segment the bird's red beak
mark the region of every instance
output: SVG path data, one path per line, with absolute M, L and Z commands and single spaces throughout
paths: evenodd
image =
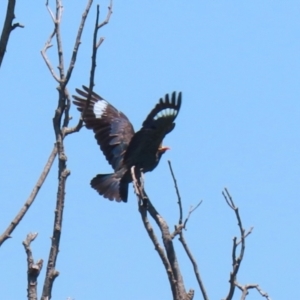
M 162 146 L 158 148 L 158 151 L 161 152 L 167 152 L 165 151 L 170 150 L 170 148 L 166 146 Z

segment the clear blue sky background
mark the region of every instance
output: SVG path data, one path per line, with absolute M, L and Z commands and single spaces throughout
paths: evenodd
M 300 227 L 299 216 L 300 158 L 299 153 L 300 95 L 300 1 L 115 1 L 111 23 L 100 32 L 106 39 L 99 51 L 95 90 L 127 115 L 137 130 L 160 96 L 175 90 L 183 92 L 183 104 L 175 129 L 164 141 L 171 149 L 163 158 L 155 171 L 146 175 L 146 187 L 150 198 L 172 229 L 179 219 L 175 192 L 167 163 L 170 159 L 177 177 L 185 213 L 202 199 L 203 203 L 190 220 L 186 237 L 199 266 L 210 299 L 221 299 L 227 295 L 229 274 L 231 267 L 232 238 L 239 233 L 235 216 L 226 204 L 220 192 L 225 186 L 229 189 L 240 211 L 245 228 L 255 227 L 248 239 L 245 257 L 238 278 L 240 283 L 258 283 L 274 300 L 297 299 L 300 280 Z M 57 265 L 60 275 L 55 281 L 52 299 L 134 299 L 151 300 L 172 299 L 166 274 L 160 260 L 143 227 L 137 208 L 136 198 L 131 187 L 128 204 L 112 202 L 102 198 L 89 187 L 89 181 L 98 173 L 111 172 L 90 131 L 85 130 L 66 138 L 65 143 L 71 175 L 68 179 L 62 237 Z M 4 230 L 26 200 L 43 168 L 54 143 L 52 120 L 57 103 L 56 83 L 51 76 L 39 52 L 52 31 L 53 25 L 43 1 L 17 1 L 16 20 L 24 24 L 26 28 L 15 30 L 12 34 L 0 73 L 1 105 L 0 130 L 1 134 L 0 231 Z M 32 246 L 35 259 L 43 258 L 47 262 L 52 231 L 57 183 L 57 160 L 32 207 L 12 236 L 0 249 L 0 275 L 1 297 L 8 300 L 26 299 L 26 258 L 22 243 L 28 232 L 39 232 L 38 237 Z M 70 93 L 74 94 L 75 88 L 88 83 L 90 65 L 92 32 L 96 2 L 92 9 L 84 32 L 76 66 L 69 87 Z M 86 1 L 66 1 L 62 24 L 63 44 L 68 65 L 78 26 Z M 186 287 L 196 289 L 195 300 L 202 299 L 194 277 L 192 267 L 179 243 L 175 241 L 176 248 Z M 47 52 L 56 70 L 57 63 L 55 47 Z M 108 1 L 100 0 L 101 16 L 106 16 Z M 7 1 L 1 1 L 0 6 L 2 26 Z M 76 124 L 79 113 L 72 107 L 72 125 Z M 39 278 L 39 294 L 42 289 L 45 267 Z M 251 291 L 248 300 L 261 299 L 255 291 Z M 238 291 L 234 299 L 241 298 Z

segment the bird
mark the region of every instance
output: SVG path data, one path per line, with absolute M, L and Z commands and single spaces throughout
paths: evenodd
M 160 98 L 158 102 L 145 119 L 140 130 L 135 132 L 131 123 L 125 114 L 124 114 L 95 92 L 91 92 L 91 97 L 87 107 L 86 104 L 90 90 L 87 86 L 82 86 L 83 90 L 76 88 L 77 95 L 73 95 L 73 102 L 82 114 L 84 111 L 83 120 L 87 129 L 92 129 L 96 140 L 108 162 L 112 167 L 114 172 L 110 174 L 98 174 L 90 182 L 92 188 L 105 198 L 119 202 L 127 202 L 128 198 L 128 184 L 132 182 L 131 167 L 139 168 L 143 173 L 151 171 L 156 168 L 162 156 L 169 148 L 162 144 L 164 137 L 174 129 L 175 125 L 174 121 L 178 114 L 181 106 L 182 98 L 182 92 L 178 93 L 174 92 L 170 95 L 166 94 L 164 98 Z

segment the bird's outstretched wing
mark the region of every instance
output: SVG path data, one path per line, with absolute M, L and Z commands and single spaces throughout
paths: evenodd
M 128 164 L 137 165 L 144 161 L 148 159 L 152 156 L 156 155 L 157 151 L 161 144 L 166 134 L 167 134 L 173 130 L 175 126 L 174 120 L 175 120 L 179 112 L 181 104 L 182 95 L 180 91 L 177 96 L 175 91 L 173 92 L 170 99 L 169 93 L 165 95 L 165 98 L 161 98 L 142 124 L 142 128 L 133 136 L 131 141 L 127 149 L 124 159 L 125 162 L 131 162 Z
M 121 166 L 123 161 L 123 156 L 134 134 L 134 130 L 132 125 L 126 116 L 97 94 L 93 92 L 88 106 L 84 116 L 84 121 L 88 129 L 92 129 L 94 131 L 96 139 L 107 160 L 112 166 L 114 170 L 118 170 Z M 77 107 L 80 112 L 84 111 L 89 92 L 89 88 L 83 86 L 83 90 L 76 89 L 76 91 L 81 97 L 73 94 L 73 102 Z

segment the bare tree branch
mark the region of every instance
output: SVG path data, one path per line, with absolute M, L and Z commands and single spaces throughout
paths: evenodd
M 190 209 L 188 215 L 183 223 L 182 219 L 183 221 L 183 214 L 182 203 L 180 194 L 175 175 L 172 168 L 171 161 L 168 161 L 169 167 L 173 180 L 177 196 L 179 209 L 179 218 L 178 225 L 175 226 L 175 230 L 173 234 L 171 235 L 172 239 L 177 235 L 179 235 L 179 240 L 181 243 L 184 249 L 192 264 L 194 271 L 194 273 L 198 283 L 200 289 L 204 300 L 208 300 L 209 299 L 203 282 L 201 278 L 197 263 L 190 250 L 188 246 L 183 233 L 183 229 L 186 229 L 186 226 L 189 219 L 192 213 L 201 205 L 202 201 L 202 200 L 193 208 L 192 206 Z
M 171 236 L 172 236 L 172 240 L 173 239 L 182 232 L 183 228 L 184 229 L 186 230 L 186 226 L 189 219 L 194 211 L 201 205 L 203 201 L 201 200 L 195 207 L 191 206 L 187 217 L 186 218 L 182 224 L 182 220 L 180 220 L 179 219 L 179 223 L 176 225 L 175 224 L 175 229 Z M 181 204 L 181 201 L 180 202 Z M 180 222 L 181 221 L 181 224 Z
M 170 283 L 173 296 L 176 295 L 174 284 L 171 284 L 175 281 L 171 267 L 163 249 L 159 242 L 149 221 L 147 215 L 147 210 L 146 205 L 143 205 L 142 200 L 144 196 L 142 196 L 143 194 L 141 180 L 139 176 L 140 174 L 142 177 L 142 173 L 138 174 L 136 174 L 135 167 L 132 167 L 131 170 L 135 192 L 138 198 L 139 206 L 139 211 L 141 215 L 144 226 L 150 238 L 154 245 L 155 249 L 158 253 L 165 267 L 169 280 Z
M 110 5 L 108 7 L 108 13 L 106 18 L 102 23 L 98 25 L 98 29 L 99 29 L 104 26 L 108 24 L 112 13 L 112 10 L 113 2 L 114 1 L 110 0 Z
M 53 124 L 56 140 L 56 147 L 59 158 L 58 165 L 58 186 L 53 232 L 51 240 L 51 246 L 47 266 L 46 275 L 43 288 L 42 297 L 43 300 L 47 300 L 51 298 L 53 284 L 55 279 L 59 274 L 55 267 L 59 250 L 59 246 L 62 227 L 63 214 L 65 199 L 65 190 L 67 177 L 69 176 L 70 172 L 67 168 L 67 157 L 64 150 L 64 128 L 68 126 L 69 120 L 69 111 L 71 100 L 66 86 L 71 76 L 76 61 L 77 53 L 80 43 L 81 36 L 87 15 L 92 4 L 92 0 L 88 1 L 87 6 L 83 14 L 80 25 L 78 30 L 72 57 L 68 71 L 65 74 L 64 61 L 64 54 L 62 44 L 61 33 L 60 28 L 63 8 L 61 0 L 56 0 L 56 14 L 54 15 L 48 5 L 48 0 L 46 3 L 47 8 L 54 23 L 54 29 L 43 50 L 42 51 L 42 55 L 54 79 L 59 82 L 58 91 L 58 101 L 53 120 Z M 54 72 L 50 62 L 46 55 L 47 48 L 51 47 L 51 41 L 54 36 L 56 37 L 58 61 L 59 77 Z M 62 123 L 62 118 L 64 119 Z
M 256 289 L 261 296 L 266 298 L 267 300 L 271 300 L 271 299 L 266 292 L 265 292 L 260 288 L 258 284 L 247 284 L 243 286 L 236 282 L 236 286 L 242 291 L 242 295 L 241 300 L 245 300 L 248 294 L 250 289 Z
M 184 249 L 192 264 L 194 271 L 195 276 L 202 294 L 204 300 L 208 300 L 209 299 L 203 282 L 198 268 L 198 265 L 189 248 L 185 240 L 185 238 L 183 234 L 183 232 L 182 231 L 179 235 L 179 240 L 181 243 Z
M 100 9 L 99 5 L 97 5 L 97 9 L 95 26 L 94 31 L 93 38 L 92 59 L 91 69 L 90 72 L 89 91 L 88 96 L 86 102 L 85 108 L 82 113 L 80 118 L 76 126 L 71 128 L 65 128 L 64 130 L 64 134 L 65 136 L 72 133 L 77 132 L 82 128 L 83 124 L 84 117 L 90 102 L 92 93 L 93 92 L 93 88 L 95 84 L 94 81 L 96 66 L 97 56 L 97 52 L 100 46 L 104 40 L 105 39 L 101 37 L 99 42 L 97 42 L 97 40 L 98 30 L 109 22 L 111 14 L 112 14 L 112 0 L 111 0 L 106 19 L 100 25 L 102 24 L 102 26 L 99 26 L 99 21 Z
M 55 24 L 54 22 L 55 28 L 55 34 L 57 45 L 57 51 L 59 64 L 58 67 L 61 82 L 63 83 L 65 82 L 65 78 L 64 59 L 64 55 L 62 43 L 60 27 L 62 16 L 63 8 L 62 1 L 60 0 L 56 0 L 56 11 Z M 63 90 L 65 86 L 65 85 L 60 84 L 61 89 Z
M 41 51 L 41 53 L 47 66 L 53 77 L 58 83 L 59 83 L 63 82 L 61 80 L 55 72 L 52 66 L 50 61 L 47 56 L 46 53 L 49 48 L 53 46 L 51 43 L 54 36 L 56 35 L 57 31 L 57 26 L 59 26 L 59 24 L 61 17 L 61 13 L 62 7 L 58 2 L 60 1 L 57 1 L 57 16 L 55 17 L 49 6 L 48 0 L 46 2 L 46 7 L 49 13 L 54 24 L 54 28 L 52 34 L 51 32 L 50 36 L 46 42 L 44 47 Z
M 225 300 L 232 300 L 236 286 L 242 291 L 242 295 L 241 299 L 244 300 L 248 294 L 250 289 L 256 289 L 260 294 L 262 296 L 269 300 L 271 300 L 267 293 L 263 292 L 260 288 L 258 284 L 251 284 L 241 285 L 237 280 L 237 275 L 242 261 L 244 256 L 245 248 L 245 241 L 247 236 L 252 233 L 253 227 L 250 228 L 247 233 L 243 227 L 241 219 L 239 212 L 238 207 L 236 207 L 230 194 L 226 187 L 222 193 L 225 200 L 229 206 L 235 213 L 238 222 L 238 226 L 240 230 L 240 234 L 241 236 L 240 241 L 237 241 L 237 237 L 233 237 L 232 261 L 233 270 L 230 274 L 230 280 L 229 278 L 230 285 L 228 294 Z M 237 254 L 237 248 L 241 243 L 239 254 Z
M 27 291 L 28 292 L 27 296 L 29 300 L 37 300 L 37 279 L 39 275 L 43 265 L 43 260 L 41 259 L 34 263 L 34 261 L 32 253 L 30 246 L 31 242 L 35 239 L 38 234 L 36 233 L 29 233 L 26 238 L 26 239 L 23 243 L 27 256 L 27 264 L 28 268 L 27 275 L 28 286 Z
M 61 232 L 63 216 L 63 212 L 65 196 L 65 188 L 66 180 L 70 172 L 65 167 L 65 161 L 59 164 L 64 165 L 59 168 L 60 170 L 59 187 L 58 185 L 57 200 L 55 214 L 55 218 L 52 238 L 51 239 L 51 247 L 47 265 L 46 277 L 44 283 L 42 298 L 44 300 L 51 299 L 52 289 L 53 283 L 55 279 L 60 273 L 55 269 L 57 257 L 58 255 Z M 63 167 L 63 171 L 61 170 Z
M 15 9 L 16 0 L 8 0 L 8 4 L 7 8 L 6 15 L 2 32 L 0 42 L 0 68 L 2 64 L 2 63 L 6 50 L 10 35 L 10 34 L 15 28 L 19 27 L 24 28 L 24 25 L 23 25 L 19 23 L 12 24 L 13 20 L 15 17 L 14 11 Z
M 230 272 L 230 277 L 229 281 L 230 285 L 228 294 L 225 300 L 232 300 L 236 287 L 238 287 L 242 292 L 241 300 L 244 300 L 248 294 L 250 289 L 255 289 L 259 292 L 261 296 L 265 297 L 267 300 L 271 300 L 267 293 L 263 292 L 260 288 L 258 284 L 251 284 L 241 285 L 237 280 L 237 275 L 242 261 L 244 256 L 245 248 L 245 243 L 246 237 L 252 233 L 253 227 L 251 227 L 247 233 L 242 224 L 241 218 L 239 212 L 238 207 L 236 207 L 234 202 L 228 190 L 227 191 L 226 187 L 222 193 L 224 198 L 228 205 L 235 213 L 238 222 L 238 226 L 240 230 L 240 241 L 237 240 L 237 236 L 233 238 L 232 259 L 232 264 L 233 268 L 231 274 Z M 237 253 L 237 249 L 239 245 L 241 245 L 240 250 L 238 255 Z
M 77 35 L 74 47 L 73 52 L 68 70 L 64 81 L 64 85 L 66 86 L 69 81 L 70 78 L 75 65 L 76 60 L 79 47 L 81 43 L 81 37 L 85 23 L 87 17 L 91 6 L 93 1 L 94 0 L 90 0 L 89 2 L 88 0 L 87 6 L 82 16 L 82 18 Z
M 188 294 L 185 290 L 183 279 L 180 271 L 171 235 L 169 229 L 168 225 L 152 204 L 143 187 L 142 176 L 142 172 L 136 168 L 132 166 L 131 172 L 133 180 L 134 187 L 139 201 L 139 204 L 143 203 L 143 205 L 139 205 L 139 210 L 146 230 L 150 238 L 155 246 L 157 245 L 157 238 L 152 237 L 156 235 L 154 235 L 153 228 L 149 226 L 149 222 L 147 218 L 147 210 L 151 216 L 154 220 L 158 226 L 160 230 L 162 235 L 162 239 L 166 254 L 165 256 L 158 252 L 164 264 L 166 270 L 173 295 L 173 300 L 181 300 L 192 299 L 194 293 L 192 289 Z M 166 260 L 166 256 L 167 258 L 168 262 Z
M 29 197 L 26 201 L 22 208 L 8 227 L 0 237 L 0 246 L 9 238 L 11 237 L 11 234 L 18 225 L 28 210 L 35 199 L 47 176 L 52 166 L 57 153 L 57 149 L 55 145 L 52 151 L 44 168 L 38 180 Z
M 66 179 L 70 173 L 66 166 L 67 158 L 65 154 L 63 141 L 65 136 L 72 131 L 67 128 L 70 119 L 69 112 L 71 102 L 69 93 L 66 87 L 71 77 L 77 57 L 77 53 L 81 42 L 80 40 L 88 13 L 92 4 L 92 0 L 88 1 L 86 8 L 82 16 L 81 22 L 78 30 L 69 67 L 66 74 L 64 67 L 64 55 L 60 30 L 60 26 L 62 14 L 62 0 L 56 0 L 56 14 L 54 15 L 48 5 L 48 0 L 46 5 L 54 24 L 54 29 L 42 51 L 42 55 L 53 77 L 59 84 L 58 90 L 59 96 L 58 105 L 53 119 L 53 123 L 56 139 L 56 145 L 59 158 L 59 178 L 55 216 L 53 234 L 51 242 L 51 247 L 47 267 L 46 277 L 44 283 L 42 299 L 50 299 L 54 280 L 60 274 L 55 268 L 59 247 L 63 215 Z M 51 47 L 51 41 L 54 36 L 56 37 L 59 66 L 58 67 L 60 76 L 56 75 L 50 62 L 47 57 L 46 53 L 47 49 Z M 89 98 L 87 102 L 87 106 L 90 100 L 94 83 L 94 76 L 96 65 L 96 56 L 97 50 L 96 43 L 98 27 L 99 13 L 99 5 L 97 8 L 96 28 L 94 34 L 92 63 Z M 110 13 L 106 23 L 108 23 L 111 12 Z M 64 116 L 63 125 L 61 121 Z M 80 128 L 82 125 L 81 121 Z M 109 9 L 111 10 L 111 5 Z
M 168 162 L 169 168 L 171 173 L 175 188 L 178 200 L 178 202 L 177 202 L 179 206 L 179 224 L 182 224 L 183 214 L 182 206 L 181 202 L 181 198 L 178 187 L 176 178 L 175 177 L 172 167 L 171 162 L 169 159 Z
M 224 299 L 229 300 L 231 300 L 233 297 L 236 285 L 235 286 L 236 278 L 237 274 L 243 258 L 245 250 L 245 230 L 243 227 L 241 219 L 239 213 L 238 207 L 236 207 L 231 196 L 226 188 L 225 189 L 222 193 L 228 205 L 235 213 L 236 217 L 238 221 L 238 226 L 240 230 L 241 240 L 241 244 L 240 251 L 238 257 L 237 256 L 237 249 L 238 245 L 237 241 L 237 237 L 233 237 L 232 261 L 233 269 L 231 273 L 230 274 L 230 280 L 229 278 L 230 286 L 229 291 L 227 297 Z

